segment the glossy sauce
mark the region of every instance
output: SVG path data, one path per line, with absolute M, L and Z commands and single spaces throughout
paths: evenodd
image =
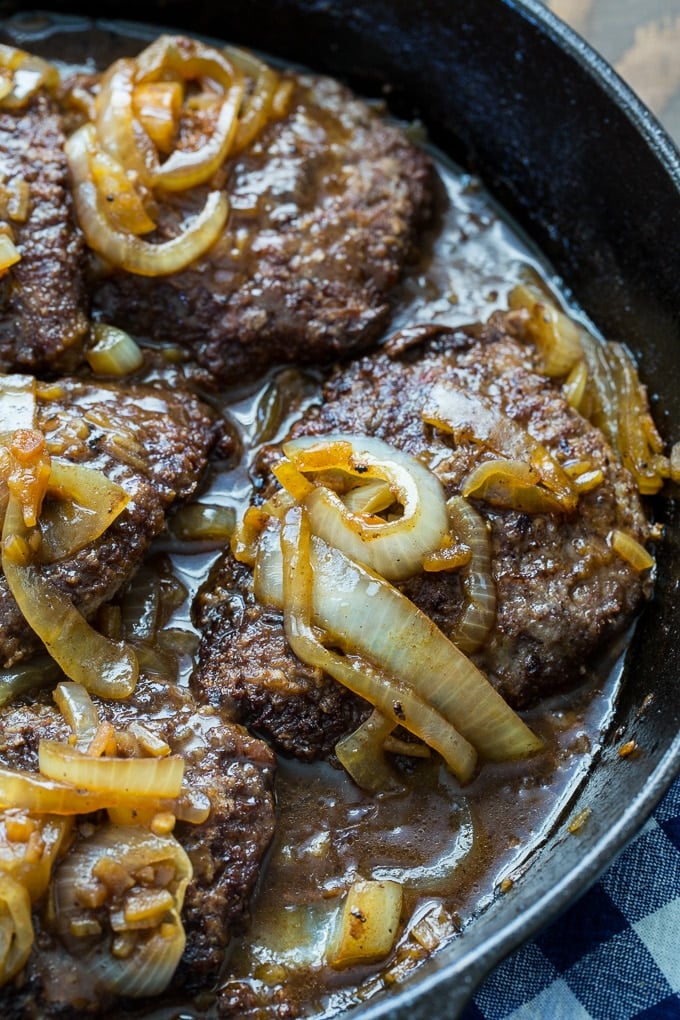
M 569 822 L 569 801 L 590 764 L 611 716 L 619 674 L 616 650 L 571 695 L 550 700 L 525 717 L 546 742 L 546 752 L 528 761 L 486 766 L 464 791 L 437 759 L 415 761 L 403 775 L 404 791 L 376 797 L 362 793 L 343 773 L 330 767 L 281 761 L 277 777 L 278 831 L 254 902 L 252 927 L 234 947 L 223 978 L 227 986 L 247 982 L 265 1012 L 283 993 L 298 1015 L 326 1016 L 362 1000 L 411 972 L 421 960 L 453 938 L 465 938 L 466 926 L 499 895 L 512 895 L 512 883 L 551 829 Z M 437 153 L 442 192 L 438 219 L 426 242 L 422 263 L 407 275 L 400 292 L 391 330 L 418 322 L 467 323 L 487 318 L 497 308 L 506 307 L 507 293 L 517 281 L 538 277 L 552 290 L 560 293 L 550 269 L 531 245 L 500 212 L 477 180 L 463 173 Z M 220 396 L 218 404 L 237 440 L 238 456 L 229 464 L 215 466 L 200 496 L 201 501 L 243 510 L 253 494 L 249 471 L 259 445 L 282 437 L 296 416 L 319 396 L 320 375 L 284 369 L 247 388 Z M 404 927 L 392 956 L 381 965 L 336 972 L 325 964 L 325 951 L 344 890 L 357 877 L 397 879 L 405 887 Z M 8 25 L 5 39 L 53 60 L 55 52 L 72 68 L 93 70 L 124 53 L 136 53 L 149 36 L 147 30 L 93 29 L 80 19 L 55 24 L 50 17 L 25 16 Z M 220 550 L 164 540 L 157 543 L 149 566 L 169 559 L 174 575 L 186 589 L 186 598 L 170 619 L 167 628 L 195 634 L 190 607 Z M 180 660 L 174 703 L 160 683 L 151 698 L 154 713 L 176 711 L 186 693 L 193 661 L 187 653 Z M 196 1007 L 186 1002 L 182 1015 L 196 1015 Z M 154 1015 L 171 1015 L 162 1006 Z M 210 1014 L 210 995 L 204 1005 Z

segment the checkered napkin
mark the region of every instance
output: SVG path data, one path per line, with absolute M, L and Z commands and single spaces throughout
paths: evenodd
M 646 825 L 620 854 L 598 882 L 558 920 L 504 962 L 485 981 L 460 1020 L 680 1020 L 680 782 L 679 778 Z

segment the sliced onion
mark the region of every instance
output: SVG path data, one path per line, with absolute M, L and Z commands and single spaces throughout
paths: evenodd
M 350 654 L 344 657 L 328 650 L 318 641 L 311 624 L 312 605 L 318 582 L 316 568 L 312 577 L 309 524 L 303 509 L 295 506 L 287 514 L 277 542 L 278 582 L 284 610 L 284 624 L 287 640 L 300 660 L 321 669 L 370 702 L 396 726 L 401 724 L 438 751 L 456 776 L 464 783 L 471 778 L 476 762 L 475 750 L 414 688 L 399 677 L 381 675 L 365 661 L 357 660 Z
M 231 85 L 224 97 L 220 97 L 217 103 L 218 110 L 214 129 L 209 139 L 199 150 L 191 151 L 176 149 L 154 175 L 152 183 L 156 187 L 173 191 L 183 191 L 208 181 L 219 169 L 229 153 L 237 132 L 238 122 L 237 116 L 243 94 L 243 82 L 239 80 Z
M 305 499 L 313 533 L 390 580 L 404 579 L 421 570 L 423 558 L 440 546 L 448 530 L 448 519 L 443 488 L 437 476 L 415 458 L 374 437 L 335 434 L 320 438 L 303 437 L 284 444 L 283 451 L 299 471 L 340 469 L 352 477 L 387 482 L 394 501 L 403 507 L 400 517 L 391 521 L 352 512 L 336 492 L 324 486 L 314 486 Z
M 385 757 L 385 741 L 394 729 L 394 722 L 374 709 L 370 716 L 355 730 L 338 742 L 335 746 L 335 755 L 357 785 L 363 789 L 376 793 L 400 788 L 393 771 L 389 766 Z
M 34 941 L 34 931 L 32 923 L 30 898 L 25 887 L 0 870 L 0 988 L 18 973 L 26 963 Z
M 453 497 L 446 502 L 453 533 L 470 548 L 472 555 L 468 563 L 462 568 L 460 576 L 465 602 L 461 615 L 449 635 L 450 640 L 464 653 L 470 654 L 481 647 L 494 625 L 496 617 L 496 589 L 491 570 L 491 544 L 487 523 L 463 497 Z
M 105 323 L 97 323 L 92 326 L 91 332 L 95 344 L 86 351 L 86 358 L 90 367 L 95 374 L 102 375 L 126 376 L 138 370 L 144 362 L 144 357 L 141 349 L 134 339 L 124 331 Z
M 583 359 L 576 363 L 569 373 L 562 387 L 562 392 L 567 402 L 575 409 L 580 411 L 583 404 L 587 386 L 589 373 L 587 362 Z
M 563 508 L 568 511 L 575 509 L 578 498 L 569 478 L 552 454 L 529 433 L 490 401 L 479 394 L 470 393 L 447 384 L 437 383 L 432 388 L 428 396 L 423 414 L 425 421 L 451 434 L 458 440 L 475 442 L 502 457 L 525 462 L 537 471 L 542 484 L 552 492 Z
M 617 447 L 623 463 L 630 470 L 642 495 L 652 495 L 659 491 L 670 471 L 667 459 L 661 456 L 663 445 L 650 413 L 646 391 L 640 382 L 633 360 L 622 344 L 608 343 L 606 356 L 612 376 L 617 397 Z
M 5 233 L 0 234 L 0 277 L 10 268 L 21 260 L 21 254 L 11 238 Z
M 86 688 L 80 684 L 69 682 L 62 682 L 57 685 L 52 696 L 64 719 L 71 729 L 76 739 L 76 747 L 80 750 L 84 750 L 90 745 L 99 725 L 99 718 L 97 710 Z
M 40 529 L 42 538 L 36 562 L 50 563 L 72 556 L 101 536 L 126 507 L 131 499 L 124 489 L 101 472 L 89 467 L 52 458 L 47 491 L 57 497 L 57 502 L 44 502 L 40 518 Z
M 175 798 L 180 794 L 184 767 L 183 759 L 177 756 L 134 758 L 93 757 L 67 745 L 43 739 L 39 742 L 39 766 L 41 774 L 55 781 L 70 784 L 77 788 L 99 793 L 121 793 L 127 800 L 137 795 L 156 799 Z
M 608 541 L 611 547 L 637 571 L 642 572 L 652 568 L 655 564 L 654 558 L 645 548 L 642 544 L 629 534 L 619 529 L 614 529 L 608 536 Z
M 135 173 L 140 184 L 148 186 L 158 165 L 158 158 L 152 142 L 134 115 L 133 97 L 137 73 L 137 64 L 133 59 L 125 58 L 113 63 L 102 77 L 96 103 L 96 134 L 105 152 L 126 170 Z M 91 135 L 94 143 L 94 128 Z
M 221 166 L 229 152 L 235 137 L 238 125 L 238 114 L 244 90 L 243 75 L 225 54 L 196 40 L 182 37 L 161 36 L 137 57 L 136 63 L 138 84 L 154 81 L 170 72 L 186 80 L 208 80 L 222 90 L 215 98 L 217 112 L 214 128 L 208 140 L 197 150 L 181 150 L 176 148 L 168 158 L 152 175 L 153 186 L 172 191 L 183 191 L 208 181 Z
M 171 152 L 175 140 L 181 114 L 183 99 L 182 85 L 176 81 L 161 81 L 159 82 L 147 82 L 134 88 L 132 99 L 134 112 L 143 128 L 149 136 L 156 147 L 162 152 Z
M 482 500 L 498 508 L 514 510 L 521 513 L 561 513 L 564 508 L 552 493 L 537 483 L 539 474 L 523 461 L 498 459 L 485 461 L 480 464 L 462 480 L 462 496 Z
M 100 206 L 114 230 L 140 235 L 151 232 L 156 225 L 147 212 L 141 197 L 122 165 L 106 152 L 96 149 L 89 152 L 89 165 L 90 175 L 99 195 Z
M 21 694 L 34 690 L 53 686 L 55 681 L 61 674 L 57 665 L 48 655 L 33 657 L 30 661 L 5 669 L 0 669 L 0 707 Z
M 84 125 L 66 141 L 65 150 L 74 182 L 73 195 L 79 222 L 88 243 L 92 248 L 114 265 L 139 275 L 158 276 L 179 272 L 203 255 L 220 238 L 228 216 L 228 202 L 224 193 L 215 191 L 209 193 L 203 208 L 184 228 L 178 236 L 168 241 L 155 244 L 116 230 L 110 225 L 101 209 L 97 190 L 91 178 L 89 167 L 89 152 L 95 142 L 93 125 Z
M 10 454 L 9 469 L 7 477 L 8 497 L 13 497 L 20 517 L 22 527 L 31 528 L 36 525 L 47 489 L 51 468 L 50 456 L 47 450 L 44 434 L 36 429 L 19 430 L 13 434 L 9 447 Z
M 128 696 L 134 690 L 138 675 L 138 664 L 133 650 L 124 644 L 110 641 L 94 630 L 74 607 L 70 599 L 42 574 L 32 562 L 22 562 L 13 551 L 13 544 L 30 548 L 30 531 L 25 527 L 19 503 L 14 495 L 10 493 L 2 534 L 2 567 L 9 587 L 25 619 L 45 645 L 48 651 L 69 678 L 84 685 L 88 690 L 103 697 L 120 698 Z
M 280 80 L 275 71 L 248 51 L 229 46 L 222 49 L 227 58 L 252 80 L 252 85 L 244 99 L 239 113 L 238 128 L 231 150 L 232 156 L 246 148 L 262 129 L 271 117 L 274 98 L 278 88 Z
M 34 818 L 24 812 L 20 814 L 14 810 L 3 812 L 0 816 L 0 876 L 8 875 L 25 888 L 32 903 L 37 902 L 45 893 L 49 884 L 53 866 L 71 830 L 71 820 L 66 817 L 54 817 L 48 816 Z
M 106 824 L 100 826 L 91 838 L 82 840 L 71 849 L 56 871 L 53 886 L 56 925 L 59 936 L 74 956 L 81 959 L 102 991 L 138 998 L 161 994 L 168 985 L 184 950 L 186 939 L 180 916 L 186 889 L 192 876 L 191 861 L 173 836 L 158 836 L 139 827 L 125 827 Z M 137 876 L 152 868 L 166 871 L 173 876 L 164 887 L 170 894 L 165 900 L 169 905 L 160 922 L 149 927 L 137 928 L 125 919 L 126 895 L 132 898 L 143 886 L 134 884 L 121 895 L 111 889 L 102 905 L 96 909 L 84 907 L 89 889 L 99 880 L 96 876 L 106 873 L 107 862 L 119 873 L 129 875 L 132 883 L 137 883 Z M 78 932 L 91 930 L 86 923 L 96 919 L 100 934 L 78 936 Z M 127 933 L 129 955 L 126 954 L 124 937 Z
M 0 44 L 0 68 L 9 73 L 8 78 L 9 88 L 5 87 L 0 102 L 0 107 L 12 110 L 22 109 L 40 88 L 53 89 L 58 85 L 59 75 L 55 67 L 37 56 L 11 46 Z
M 508 302 L 511 309 L 526 309 L 527 316 L 523 323 L 523 329 L 537 349 L 541 362 L 541 372 L 550 377 L 560 378 L 567 375 L 583 355 L 579 331 L 575 324 L 549 300 L 534 288 L 524 285 L 517 285 L 509 294 Z
M 313 572 L 312 603 L 312 622 L 326 632 L 331 643 L 349 654 L 359 655 L 390 677 L 397 677 L 433 706 L 487 759 L 496 760 L 525 756 L 539 749 L 543 744 L 510 708 L 474 664 L 442 634 L 433 622 L 402 594 L 382 578 L 346 557 L 342 552 L 313 536 L 310 556 Z M 255 575 L 255 594 L 262 603 L 284 607 L 282 556 L 275 528 L 270 526 L 261 536 Z M 374 701 L 375 706 L 384 711 L 384 706 Z

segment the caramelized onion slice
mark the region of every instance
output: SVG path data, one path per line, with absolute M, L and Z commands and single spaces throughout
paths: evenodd
M 294 507 L 287 514 L 280 531 L 280 542 L 277 542 L 279 579 L 284 610 L 284 624 L 287 640 L 299 659 L 321 669 L 370 702 L 395 726 L 401 724 L 438 751 L 462 783 L 471 778 L 476 762 L 475 750 L 413 687 L 399 678 L 381 674 L 365 661 L 358 661 L 350 655 L 343 657 L 325 648 L 317 638 L 311 624 L 313 596 L 312 589 L 316 587 L 316 578 L 312 577 L 309 523 L 302 508 Z
M 34 818 L 24 810 L 10 809 L 0 813 L 0 875 L 9 875 L 26 889 L 32 903 L 40 899 L 47 890 L 53 866 L 71 829 L 70 818 L 45 815 Z
M 45 645 L 50 654 L 67 676 L 102 697 L 122 698 L 132 693 L 136 684 L 139 668 L 134 652 L 127 645 L 110 641 L 94 630 L 76 609 L 70 599 L 47 578 L 31 560 L 29 555 L 22 559 L 20 552 L 31 550 L 32 532 L 26 528 L 18 500 L 10 493 L 2 534 L 2 567 L 9 587 L 25 619 Z
M 135 174 L 140 184 L 148 186 L 158 165 L 158 157 L 154 146 L 135 115 L 133 100 L 137 71 L 136 61 L 130 58 L 123 58 L 113 63 L 103 74 L 95 104 L 96 114 L 96 135 L 103 149 L 118 165 Z M 92 128 L 92 143 L 96 137 Z
M 34 939 L 34 931 L 32 923 L 30 899 L 26 888 L 7 874 L 0 871 L 0 988 L 18 973 L 27 961 Z
M 450 640 L 464 653 L 470 654 L 482 646 L 493 626 L 496 618 L 496 589 L 491 570 L 491 544 L 487 523 L 464 497 L 453 497 L 446 502 L 452 531 L 471 551 L 471 559 L 461 568 L 460 579 L 465 601 L 461 614 L 449 636 Z
M 492 760 L 520 757 L 538 750 L 543 744 L 510 708 L 471 661 L 447 639 L 429 618 L 388 582 L 317 538 L 312 537 L 310 557 L 313 574 L 311 607 L 313 624 L 324 629 L 332 644 L 349 654 L 358 655 L 388 676 L 398 678 L 414 690 L 440 713 L 485 757 Z M 262 603 L 284 607 L 283 568 L 279 539 L 274 527 L 270 526 L 261 536 L 255 572 L 255 594 Z
M 482 462 L 463 479 L 462 488 L 463 496 L 481 500 L 501 509 L 511 509 L 521 513 L 559 513 L 562 509 L 561 505 L 554 495 L 538 483 L 538 474 L 524 461 L 496 459 Z
M 24 108 L 33 95 L 42 87 L 52 91 L 59 83 L 59 74 L 55 67 L 36 55 L 8 45 L 0 44 L 0 66 L 7 75 L 2 77 L 5 82 L 0 100 L 0 106 L 6 109 L 15 110 Z
M 76 747 L 80 750 L 84 750 L 90 745 L 99 725 L 99 716 L 94 704 L 88 692 L 83 685 L 71 682 L 63 682 L 58 684 L 53 693 L 54 700 L 76 739 Z
M 52 458 L 47 492 L 57 497 L 56 502 L 44 502 L 40 518 L 40 529 L 42 538 L 36 562 L 51 563 L 73 555 L 100 537 L 127 506 L 130 498 L 124 489 L 101 472 L 89 467 Z
M 375 709 L 369 717 L 356 729 L 338 742 L 334 748 L 336 756 L 347 772 L 358 786 L 373 793 L 383 792 L 400 788 L 393 771 L 388 764 L 385 755 L 385 741 L 394 729 L 394 722 Z
M 55 781 L 69 784 L 77 788 L 99 793 L 121 794 L 127 799 L 137 796 L 159 799 L 172 799 L 180 794 L 184 767 L 183 758 L 176 756 L 135 758 L 93 757 L 67 745 L 42 738 L 39 744 L 39 766 L 41 774 Z
M 583 352 L 580 341 L 580 331 L 570 318 L 562 312 L 547 298 L 535 288 L 525 285 L 517 285 L 509 294 L 508 302 L 511 309 L 523 309 L 527 315 L 523 322 L 523 330 L 536 347 L 540 357 L 542 373 L 550 377 L 560 378 L 566 376 L 583 356 Z
M 453 435 L 456 440 L 473 442 L 481 445 L 501 457 L 524 462 L 537 472 L 542 485 L 551 492 L 564 511 L 570 511 L 576 508 L 578 496 L 567 474 L 545 446 L 485 397 L 437 382 L 430 390 L 423 413 L 424 421 Z
M 165 242 L 153 243 L 113 228 L 102 211 L 97 189 L 91 177 L 89 165 L 89 153 L 95 142 L 93 125 L 84 125 L 66 141 L 65 150 L 74 184 L 73 195 L 78 219 L 89 246 L 114 265 L 139 275 L 158 276 L 179 272 L 203 255 L 221 236 L 228 214 L 228 200 L 223 192 L 213 191 L 208 194 L 204 207 L 184 228 L 178 236 Z
M 405 579 L 421 570 L 423 558 L 440 546 L 448 530 L 448 519 L 443 488 L 435 474 L 414 457 L 374 437 L 334 434 L 322 437 L 302 437 L 284 444 L 283 451 L 299 472 L 340 470 L 352 479 L 384 482 L 392 495 L 392 502 L 401 506 L 401 513 L 393 521 L 351 510 L 336 491 L 324 485 L 313 486 L 304 501 L 309 513 L 312 531 L 348 556 L 368 566 L 389 580 Z
M 72 954 L 83 961 L 103 990 L 135 998 L 158 995 L 167 987 L 184 950 L 186 939 L 180 916 L 186 890 L 193 871 L 189 858 L 174 837 L 156 835 L 141 828 L 102 824 L 90 839 L 81 839 L 69 852 L 56 870 L 53 887 L 57 932 Z M 144 889 L 142 876 L 152 870 L 166 879 L 152 890 Z M 93 887 L 103 888 L 106 897 L 97 908 L 86 906 Z M 97 921 L 96 929 L 89 926 L 90 921 Z

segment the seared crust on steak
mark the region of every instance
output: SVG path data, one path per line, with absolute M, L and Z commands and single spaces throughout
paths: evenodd
M 209 409 L 190 393 L 139 385 L 122 386 L 65 378 L 52 384 L 38 385 L 37 427 L 46 433 L 49 452 L 64 459 L 97 468 L 124 488 L 132 500 L 101 537 L 70 558 L 40 568 L 88 618 L 126 584 L 152 540 L 164 527 L 167 512 L 175 501 L 187 498 L 195 489 L 204 472 L 209 451 L 216 437 L 215 422 Z M 30 657 L 43 646 L 26 623 L 0 571 L 0 666 L 7 666 Z
M 326 362 L 368 345 L 383 333 L 389 320 L 389 297 L 413 248 L 420 227 L 430 214 L 433 171 L 429 158 L 410 143 L 402 131 L 390 125 L 338 83 L 325 78 L 291 75 L 293 90 L 287 117 L 269 124 L 251 146 L 223 167 L 231 210 L 225 235 L 206 256 L 176 276 L 149 279 L 117 271 L 95 283 L 94 301 L 108 319 L 138 335 L 188 347 L 194 357 L 218 379 L 231 381 L 261 373 L 269 364 Z M 201 206 L 207 189 L 196 189 L 187 197 L 169 198 L 155 236 L 160 242 L 176 235 L 181 219 Z
M 21 259 L 0 279 L 0 371 L 25 370 L 40 372 L 53 366 L 68 371 L 80 361 L 83 340 L 88 330 L 87 301 L 83 278 L 85 247 L 82 236 L 75 223 L 68 180 L 61 117 L 55 104 L 46 94 L 37 94 L 25 110 L 16 114 L 0 109 L 0 181 L 6 185 L 25 180 L 29 187 L 29 212 L 25 222 L 9 221 Z
M 243 931 L 249 916 L 249 901 L 274 829 L 273 777 L 275 761 L 270 749 L 243 729 L 206 709 L 196 707 L 186 691 L 169 684 L 162 694 L 162 712 L 156 719 L 148 708 L 159 705 L 160 690 L 142 677 L 134 694 L 123 702 L 104 702 L 94 699 L 100 716 L 122 730 L 138 719 L 186 759 L 184 787 L 209 795 L 212 807 L 210 818 L 201 825 L 178 822 L 174 834 L 193 862 L 194 875 L 186 893 L 182 917 L 188 941 L 168 994 L 208 992 L 217 979 L 230 939 Z M 49 928 L 39 903 L 34 914 L 38 936 L 26 969 L 26 981 L 3 989 L 3 1002 L 10 1017 L 80 1016 L 109 1009 L 111 998 L 93 985 L 85 964 L 69 954 Z M 37 770 L 39 739 L 67 740 L 70 732 L 48 694 L 40 693 L 4 709 L 0 717 L 0 763 L 15 769 Z
M 411 346 L 418 333 L 389 342 L 385 351 L 335 371 L 323 390 L 323 401 L 293 428 L 292 435 L 322 435 L 335 432 L 374 435 L 428 462 L 443 483 L 447 496 L 460 493 L 462 481 L 479 462 L 495 456 L 469 440 L 454 443 L 451 437 L 423 423 L 422 410 L 434 382 L 485 396 L 547 447 L 558 460 L 586 461 L 602 470 L 605 480 L 594 490 L 581 496 L 574 515 L 524 514 L 475 502 L 490 527 L 493 569 L 498 601 L 495 627 L 474 659 L 513 707 L 526 707 L 538 698 L 578 683 L 587 660 L 628 623 L 649 592 L 650 582 L 611 549 L 606 536 L 617 527 L 644 542 L 649 532 L 634 483 L 600 432 L 569 407 L 556 384 L 535 372 L 532 351 L 507 335 L 502 315 L 477 331 L 474 344 L 469 334 L 423 329 L 424 344 Z M 328 751 L 339 735 L 355 723 L 350 696 L 338 693 L 335 682 L 301 665 L 284 643 L 281 614 L 254 601 L 250 573 L 227 554 L 215 570 L 211 586 L 200 596 L 196 612 L 204 631 L 196 682 L 203 695 L 214 703 L 228 699 L 248 724 L 286 750 L 304 757 Z M 454 627 L 463 603 L 457 572 L 421 573 L 398 586 L 447 633 Z M 262 458 L 266 496 L 273 488 L 267 468 L 277 451 L 269 449 Z

